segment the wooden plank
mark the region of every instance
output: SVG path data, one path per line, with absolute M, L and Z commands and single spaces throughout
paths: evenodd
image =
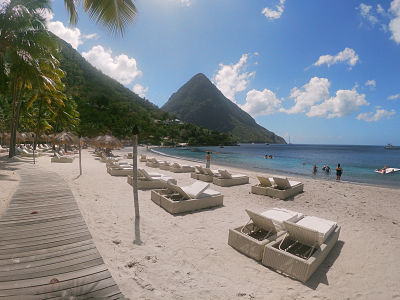
M 25 256 L 0 259 L 0 268 L 3 266 L 17 264 L 29 263 L 37 261 L 44 260 L 51 258 L 62 257 L 66 255 L 74 254 L 75 253 L 88 251 L 93 249 L 97 250 L 94 245 L 95 244 L 88 242 L 90 243 L 80 245 L 74 244 L 76 247 L 62 248 L 58 250 L 53 250 L 52 252 L 40 253 L 36 253 L 32 255 Z
M 66 290 L 76 287 L 92 284 L 101 281 L 106 280 L 111 278 L 109 271 L 103 271 L 85 276 L 84 276 L 67 280 L 52 284 L 47 283 L 42 285 L 25 287 L 14 289 L 0 290 L 0 297 L 21 295 L 25 295 L 29 293 L 33 295 L 37 295 L 55 292 L 59 291 Z
M 0 255 L 0 259 L 1 261 L 6 260 L 21 260 L 25 259 L 28 260 L 33 258 L 37 256 L 41 256 L 50 255 L 50 256 L 54 253 L 58 253 L 64 251 L 68 251 L 73 250 L 73 249 L 90 245 L 94 245 L 92 241 L 93 240 L 86 240 L 78 241 L 74 243 L 69 243 L 49 248 L 30 250 L 29 251 L 25 249 L 25 251 L 17 253 L 11 252 L 6 254 Z
M 90 234 L 87 228 L 83 228 L 76 231 L 67 232 L 62 234 L 58 233 L 51 235 L 33 238 L 31 239 L 24 238 L 5 242 L 0 242 L 0 250 L 11 249 L 15 249 L 23 247 L 23 248 L 41 244 L 45 243 L 49 243 L 61 240 L 84 235 L 90 235 Z
M 15 256 L 25 252 L 28 251 L 38 250 L 43 249 L 47 249 L 51 250 L 50 248 L 57 246 L 63 245 L 67 245 L 72 243 L 91 239 L 91 235 L 89 234 L 85 234 L 80 236 L 72 238 L 68 238 L 57 241 L 50 243 L 46 243 L 38 245 L 29 246 L 29 247 L 16 248 L 12 248 L 12 252 Z M 11 252 L 11 250 L 7 249 L 8 250 L 0 250 L 0 254 L 6 254 Z
M 79 265 L 85 265 L 83 264 L 94 265 L 98 265 L 104 263 L 101 257 L 98 253 L 94 253 L 86 256 L 80 257 L 74 259 L 63 261 L 58 260 L 57 262 L 51 264 L 39 265 L 35 267 L 32 267 L 21 269 L 10 270 L 0 274 L 7 274 L 4 276 L 0 276 L 0 282 L 8 281 L 13 280 L 18 280 L 30 278 L 34 278 L 56 274 L 58 274 L 58 272 L 62 272 L 68 268 L 79 269 Z
M 4 290 L 14 289 L 18 288 L 31 287 L 43 285 L 48 284 L 56 276 L 50 275 L 51 276 L 46 276 L 38 278 L 33 278 L 22 280 L 2 282 L 0 286 L 0 294 Z M 56 278 L 61 282 L 67 280 L 71 280 L 79 278 L 85 276 L 89 276 L 95 274 L 99 272 L 106 271 L 108 272 L 107 267 L 103 264 L 97 265 L 92 267 L 86 268 L 82 268 L 78 270 L 70 272 L 64 272 L 57 275 Z
M 96 248 L 93 248 L 85 250 L 59 256 L 54 256 L 48 257 L 44 259 L 35 259 L 34 261 L 24 262 L 17 262 L 10 264 L 4 265 L 0 265 L 0 272 L 4 272 L 13 270 L 17 270 L 37 267 L 59 262 L 60 261 L 66 261 L 90 255 L 95 254 L 99 256 L 99 254 Z
M 64 233 L 69 232 L 83 228 L 87 228 L 86 224 L 83 222 L 73 224 L 69 224 L 69 226 L 56 227 L 56 228 L 52 227 L 47 230 L 33 231 L 27 232 L 23 230 L 13 233 L 9 233 L 3 236 L 0 236 L 0 244 L 3 242 L 8 241 L 23 239 L 37 238 L 43 236 L 51 235 L 55 233 L 60 233 L 60 234 Z

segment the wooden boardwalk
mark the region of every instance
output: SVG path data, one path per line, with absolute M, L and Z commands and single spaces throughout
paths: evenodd
M 95 246 L 72 193 L 63 179 L 57 174 L 38 170 L 28 165 L 19 171 L 21 176 L 21 182 L 6 212 L 0 220 L 0 299 L 95 299 L 125 299 L 112 277 Z

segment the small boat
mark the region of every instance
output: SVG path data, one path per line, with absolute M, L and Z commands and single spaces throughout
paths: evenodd
M 400 146 L 393 146 L 392 144 L 388 144 L 383 148 L 390 150 L 400 150 Z
M 400 170 L 399 168 L 382 168 L 384 169 L 379 169 L 381 170 L 377 169 L 375 171 L 376 173 L 385 174 L 389 174 L 397 172 L 399 172 Z

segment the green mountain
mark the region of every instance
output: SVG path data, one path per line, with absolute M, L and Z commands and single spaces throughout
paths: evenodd
M 203 74 L 199 73 L 193 77 L 187 82 L 175 93 L 170 97 L 168 101 L 162 108 L 164 111 L 175 114 L 178 118 L 185 122 L 189 122 L 203 127 L 231 134 L 241 142 L 261 142 L 286 144 L 285 140 L 272 132 L 257 124 L 253 118 L 224 96 L 214 84 Z
M 59 38 L 60 52 L 60 67 L 66 74 L 64 81 L 66 88 L 65 93 L 73 99 L 77 104 L 80 115 L 80 130 L 82 135 L 92 137 L 101 134 L 110 133 L 120 138 L 130 137 L 133 124 L 137 124 L 140 131 L 139 138 L 141 143 L 164 144 L 188 143 L 194 145 L 206 145 L 231 144 L 235 142 L 230 135 L 207 129 L 191 124 L 181 124 L 174 122 L 175 116 L 165 112 L 147 100 L 143 99 L 121 84 L 98 70 L 89 63 L 69 44 Z

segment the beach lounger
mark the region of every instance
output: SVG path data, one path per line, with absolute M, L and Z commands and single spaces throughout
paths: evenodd
M 220 175 L 219 177 L 213 177 L 213 183 L 219 186 L 226 187 L 232 186 L 245 184 L 249 183 L 249 177 L 245 175 L 239 174 L 231 174 L 226 170 L 219 170 L 217 171 L 221 174 Z
M 258 214 L 247 209 L 246 211 L 250 219 L 246 225 L 231 229 L 229 229 L 229 233 L 228 244 L 240 252 L 258 261 L 261 261 L 264 251 L 266 245 L 271 242 L 274 241 L 285 233 L 283 222 L 288 221 L 296 222 L 304 216 L 300 213 L 281 208 L 273 208 Z
M 147 172 L 147 171 L 143 169 L 138 169 L 138 171 L 137 188 L 142 190 L 151 189 L 162 189 L 167 187 L 167 182 L 169 183 L 176 184 L 177 182 L 175 178 L 164 176 L 162 174 L 154 173 L 156 174 L 148 173 Z M 127 181 L 131 186 L 133 183 L 133 176 L 129 175 Z
M 173 214 L 198 210 L 223 205 L 223 195 L 216 191 L 209 189 L 209 184 L 204 182 L 198 181 L 189 186 L 180 187 L 174 184 L 167 183 L 167 189 L 156 190 L 152 190 L 151 195 L 152 201 L 164 208 L 167 211 Z
M 208 171 L 204 168 L 201 166 L 196 166 L 196 168 L 198 171 L 198 173 L 196 175 L 196 179 L 199 180 L 206 182 L 213 182 L 213 175 L 210 175 Z M 192 179 L 194 176 L 192 177 L 191 175 Z
M 307 216 L 295 223 L 288 221 L 283 222 L 285 229 L 287 232 L 284 236 L 269 244 L 265 248 L 262 261 L 263 265 L 270 267 L 301 281 L 306 282 L 320 265 L 334 246 L 338 239 L 341 228 L 335 222 L 311 216 Z
M 275 176 L 274 175 L 273 180 L 276 185 L 272 188 L 267 188 L 267 194 L 268 196 L 277 198 L 282 199 L 286 199 L 290 197 L 294 196 L 302 192 L 304 187 L 303 183 L 296 181 L 289 181 L 287 178 Z
M 115 176 L 124 176 L 133 175 L 133 167 L 129 165 L 124 165 L 120 166 L 117 166 L 107 167 L 107 171 L 110 175 Z
M 171 167 L 171 166 L 170 162 L 166 161 L 164 161 L 159 164 L 159 168 L 162 170 L 166 170 L 169 171 Z
M 204 174 L 202 168 L 198 165 L 194 166 L 195 168 L 196 169 L 192 172 L 191 173 L 191 178 L 198 180 L 196 179 L 198 179 L 198 175 L 200 174 Z
M 257 176 L 258 181 L 259 179 L 259 184 L 255 185 L 251 187 L 251 192 L 255 194 L 263 195 L 267 195 L 268 191 L 267 192 L 267 188 L 272 188 L 276 185 L 275 184 L 272 177 L 270 178 L 263 176 Z
M 19 153 L 18 154 L 23 157 L 33 157 L 33 152 L 31 152 L 24 148 L 22 150 L 21 148 L 17 148 Z M 35 157 L 41 156 L 40 155 L 40 153 L 36 151 L 35 152 Z
M 147 160 L 147 159 L 146 155 L 143 154 L 141 155 L 139 160 L 141 161 L 139 162 L 146 162 Z
M 55 156 L 51 158 L 51 162 L 54 163 L 72 163 L 74 161 L 74 157 L 68 156 L 61 156 L 57 153 L 55 153 Z
M 155 158 L 148 158 L 146 162 L 146 166 L 154 168 L 158 168 L 159 166 L 159 161 Z
M 169 171 L 176 173 L 187 173 L 195 171 L 195 167 L 187 165 L 182 165 L 178 163 L 173 163 L 170 168 Z

